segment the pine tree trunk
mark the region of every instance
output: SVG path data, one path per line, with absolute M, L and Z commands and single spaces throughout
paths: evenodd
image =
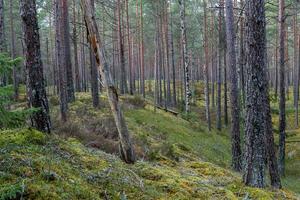
M 233 11 L 233 7 L 232 0 L 226 0 L 225 7 L 226 5 L 226 18 L 225 16 L 226 24 L 226 28 L 227 32 L 226 34 L 227 38 L 228 60 L 228 64 L 230 72 L 230 92 L 231 114 L 231 121 L 232 153 L 232 166 L 234 170 L 239 171 L 241 170 L 241 156 L 240 133 L 240 112 L 238 88 L 236 61 L 235 42 L 234 20 Z
M 120 66 L 121 72 L 120 70 L 121 83 L 120 88 L 121 94 L 129 93 L 128 92 L 127 84 L 126 73 L 125 58 L 124 51 L 124 47 L 122 29 L 121 11 L 121 4 L 120 0 L 118 0 L 117 3 L 117 13 L 118 19 L 117 17 L 118 31 L 118 36 L 119 54 Z
M 298 68 L 298 60 L 297 58 L 298 54 L 297 49 L 298 51 L 298 43 L 297 43 L 298 38 L 297 21 L 297 17 L 296 14 L 293 18 L 293 22 L 294 36 L 294 64 L 293 62 L 294 70 L 294 104 L 296 113 L 295 114 L 295 124 L 298 129 L 299 123 L 298 110 L 299 92 L 299 85 Z
M 132 96 L 134 94 L 133 81 L 134 81 L 133 78 L 134 77 L 133 73 L 132 58 L 131 38 L 130 30 L 129 17 L 129 8 L 128 3 L 129 5 L 129 0 L 126 0 L 125 5 L 126 3 L 126 17 L 127 33 L 127 37 L 128 55 L 128 59 L 129 77 L 129 92 Z
M 78 42 L 77 27 L 77 23 L 76 6 L 76 2 L 77 1 L 73 0 L 73 38 L 74 56 L 74 60 L 75 78 L 75 88 L 76 92 L 81 92 L 82 88 L 81 90 L 80 78 L 81 79 L 79 71 L 78 51 Z
M 141 0 L 140 5 L 140 37 L 140 65 L 141 69 L 140 78 L 140 85 L 141 91 L 140 91 L 144 99 L 145 97 L 145 69 L 144 64 L 145 66 L 144 59 L 144 40 L 143 23 L 143 1 Z
M 127 163 L 135 163 L 135 154 L 130 136 L 128 130 L 125 119 L 120 106 L 118 94 L 111 77 L 110 68 L 109 64 L 106 57 L 105 51 L 102 45 L 96 21 L 92 11 L 92 6 L 89 0 L 81 0 L 81 3 L 84 14 L 84 17 L 87 25 L 89 41 L 91 45 L 94 52 L 95 57 L 106 88 L 107 89 L 108 99 L 114 118 L 119 135 L 120 143 L 120 150 L 122 159 Z
M 60 108 L 61 120 L 65 122 L 66 120 L 67 122 L 67 111 L 68 107 L 67 102 L 67 80 L 65 63 L 65 59 L 63 59 L 63 43 L 62 24 L 60 23 L 62 19 L 62 11 L 61 7 L 60 0 L 56 0 L 55 3 L 55 29 L 56 35 L 55 33 L 56 41 L 55 45 L 56 53 L 56 67 L 58 70 L 58 74 L 59 78 L 58 79 L 60 103 Z
M 174 43 L 173 28 L 173 23 L 172 14 L 170 17 L 171 22 L 170 23 L 170 32 L 171 48 L 172 64 L 172 82 L 173 98 L 173 105 L 176 106 L 177 104 L 176 86 L 176 76 L 175 59 Z
M 15 17 L 13 13 L 13 2 L 14 1 L 10 0 L 9 6 L 10 18 L 10 22 L 11 40 L 11 57 L 14 59 L 16 57 L 15 40 L 16 34 L 15 36 L 14 21 L 14 17 Z M 14 65 L 13 68 L 13 78 L 14 94 L 14 98 L 16 101 L 19 97 L 19 87 L 18 72 L 17 66 Z
M 266 59 L 267 54 L 266 49 L 266 25 L 264 8 L 265 4 L 264 0 L 251 0 L 247 2 L 246 10 L 247 30 L 246 38 L 248 49 L 247 56 L 248 54 L 247 83 L 246 114 L 245 136 L 244 173 L 243 180 L 246 185 L 260 188 L 265 187 L 265 180 L 266 142 L 265 135 L 269 140 L 271 135 L 270 106 L 268 96 L 267 66 Z
M 219 12 L 219 39 L 218 43 L 219 43 L 218 61 L 217 80 L 217 129 L 220 130 L 222 129 L 221 112 L 221 92 L 222 86 L 221 82 L 222 66 L 222 58 L 224 46 L 224 41 L 223 24 L 223 16 L 224 18 L 223 11 L 224 11 L 221 7 L 220 11 Z M 220 0 L 219 3 L 222 8 L 224 5 L 224 0 Z
M 246 63 L 245 56 L 245 49 L 244 42 L 245 44 L 244 35 L 244 30 L 245 26 L 244 23 L 244 16 L 242 15 L 240 19 L 240 50 L 239 67 L 239 72 L 240 88 L 242 95 L 242 102 L 244 107 L 245 105 L 245 89 L 246 91 L 245 84 L 245 75 L 244 77 L 245 72 L 244 71 Z M 241 0 L 241 8 L 245 7 L 244 6 L 244 2 L 245 1 Z
M 279 62 L 280 66 L 279 75 L 280 80 L 279 83 L 280 100 L 279 105 L 279 171 L 281 175 L 284 175 L 285 169 L 285 136 L 286 138 L 285 131 L 286 124 L 285 113 L 285 62 L 285 58 L 286 54 L 285 49 L 285 1 L 283 0 L 279 0 L 279 57 L 280 61 Z
M 228 125 L 228 95 L 227 78 L 227 48 L 225 43 L 224 52 L 224 123 L 227 127 Z
M 69 18 L 68 8 L 69 4 L 68 5 L 68 0 L 61 0 L 60 2 L 62 11 L 61 19 L 60 23 L 62 23 L 61 26 L 63 27 L 61 31 L 62 37 L 63 37 L 63 41 L 62 45 L 63 51 L 62 57 L 64 60 L 66 69 L 67 81 L 67 102 L 71 102 L 75 101 L 75 97 L 73 81 L 72 66 L 71 57 L 70 38 Z
M 48 100 L 47 99 L 43 75 L 43 67 L 41 57 L 39 36 L 36 6 L 35 0 L 20 0 L 20 13 L 22 21 L 24 43 L 25 63 L 25 67 L 27 76 L 26 85 L 27 85 L 28 103 L 31 108 L 40 109 L 33 114 L 32 113 L 31 118 L 32 126 L 36 128 L 41 131 L 45 132 L 50 133 L 51 125 L 49 114 Z
M 205 61 L 204 70 L 205 94 L 205 99 L 206 115 L 206 119 L 208 126 L 209 132 L 211 129 L 211 123 L 210 110 L 210 106 L 209 87 L 209 73 L 208 69 L 209 63 L 208 41 L 208 37 L 207 18 L 207 7 L 206 0 L 204 0 L 204 39 L 205 57 Z

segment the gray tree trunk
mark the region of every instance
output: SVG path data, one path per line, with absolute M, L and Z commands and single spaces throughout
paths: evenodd
M 228 59 L 228 64 L 230 72 L 230 92 L 231 114 L 231 120 L 232 154 L 232 166 L 234 170 L 241 171 L 241 156 L 240 133 L 240 117 L 239 94 L 238 90 L 237 71 L 236 62 L 235 39 L 234 20 L 233 9 L 233 5 L 232 0 L 226 0 L 225 7 L 226 5 L 226 18 L 225 16 L 227 34 L 226 32 L 227 39 Z
M 181 32 L 182 47 L 183 55 L 183 59 L 184 69 L 185 81 L 184 79 L 185 85 L 185 90 L 186 88 L 185 95 L 185 112 L 188 113 L 190 112 L 190 100 L 191 96 L 190 85 L 189 63 L 188 53 L 187 48 L 186 26 L 185 15 L 185 1 L 181 0 L 178 0 L 180 8 L 180 14 Z
M 276 162 L 274 139 L 272 129 L 270 106 L 268 91 L 267 64 L 266 33 L 266 29 L 265 10 L 264 11 L 265 4 L 264 0 L 251 0 L 247 2 L 246 11 L 247 29 L 246 34 L 246 38 L 248 50 L 247 55 L 248 66 L 247 71 L 247 82 L 246 105 L 246 115 L 245 138 L 245 161 L 243 181 L 246 185 L 260 188 L 265 187 L 265 177 L 266 159 L 268 161 L 271 179 L 271 184 L 275 187 L 279 188 L 281 185 Z
M 33 114 L 32 113 L 31 118 L 32 126 L 36 128 L 41 131 L 45 132 L 50 133 L 51 125 L 49 114 L 48 100 L 47 100 L 45 87 L 43 75 L 43 67 L 41 58 L 40 45 L 39 31 L 37 18 L 36 5 L 35 0 L 20 0 L 20 13 L 22 21 L 24 44 L 25 62 L 25 66 L 27 77 L 26 82 L 28 99 L 28 103 L 31 108 L 40 109 Z

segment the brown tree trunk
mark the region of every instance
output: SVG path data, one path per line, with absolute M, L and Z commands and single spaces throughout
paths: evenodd
M 96 63 L 95 59 L 93 53 L 94 55 L 91 45 L 90 46 L 89 50 L 90 60 L 90 69 L 91 81 L 90 79 L 91 85 L 91 90 L 93 106 L 94 108 L 98 108 L 99 106 L 99 86 L 98 82 L 99 74 Z M 93 16 L 95 12 L 95 5 L 94 0 L 89 0 L 91 1 Z
M 279 84 L 280 84 L 279 90 L 280 94 L 279 111 L 279 171 L 281 175 L 284 175 L 285 169 L 285 136 L 286 138 L 285 131 L 286 126 L 285 109 L 285 57 L 285 1 L 283 0 L 279 0 L 279 56 L 280 62 L 279 60 L 280 67 L 279 74 L 280 80 Z
M 121 14 L 122 8 L 121 1 L 119 0 L 117 0 L 117 15 L 118 33 L 118 38 L 119 52 L 120 70 L 121 68 L 120 75 L 121 79 L 120 88 L 121 94 L 129 93 L 128 92 L 127 81 L 126 74 L 126 70 L 125 61 L 123 37 L 122 31 L 122 25 Z
M 78 42 L 77 27 L 77 23 L 76 6 L 76 2 L 77 1 L 73 0 L 73 37 L 74 55 L 74 60 L 75 78 L 75 89 L 77 92 L 81 92 L 82 88 L 81 90 L 80 78 L 81 80 L 79 69 L 78 52 Z
M 37 16 L 35 0 L 20 0 L 20 13 L 22 21 L 24 44 L 25 62 L 25 66 L 27 77 L 26 86 L 27 84 L 28 103 L 30 107 L 38 109 L 35 113 L 31 115 L 32 126 L 38 129 L 38 130 L 50 133 L 51 125 L 49 114 L 48 100 L 47 99 L 43 75 L 43 67 L 41 57 L 39 36 Z
M 61 0 L 60 2 L 62 11 L 61 9 L 62 14 L 61 17 L 62 17 L 60 22 L 62 27 L 61 33 L 63 38 L 63 42 L 62 46 L 63 50 L 62 59 L 64 59 L 66 69 L 67 81 L 67 98 L 68 102 L 72 102 L 75 101 L 75 97 L 73 81 L 72 66 L 71 57 L 70 38 L 69 18 L 68 8 L 69 4 L 68 5 L 68 0 Z
M 224 46 L 224 40 L 225 40 L 224 36 L 223 23 L 224 16 L 223 11 L 225 10 L 221 8 L 225 5 L 224 4 L 224 0 L 220 0 L 219 2 L 221 9 L 220 8 L 219 15 L 219 39 L 218 43 L 219 43 L 218 61 L 217 80 L 217 129 L 220 130 L 222 129 L 221 110 L 221 92 L 222 86 L 221 82 L 222 66 L 222 58 Z
M 81 0 L 81 3 L 84 14 L 84 17 L 87 25 L 89 41 L 94 51 L 94 54 L 107 91 L 109 103 L 111 108 L 119 135 L 120 143 L 120 150 L 122 159 L 127 163 L 134 163 L 136 158 L 135 159 L 135 154 L 130 136 L 128 130 L 125 119 L 122 112 L 119 102 L 119 98 L 115 87 L 112 80 L 110 71 L 110 67 L 106 57 L 105 51 L 102 45 L 96 21 L 92 11 L 92 6 L 89 0 Z
M 140 85 L 141 91 L 140 91 L 143 97 L 145 98 L 145 69 L 144 64 L 145 66 L 144 57 L 144 40 L 143 21 L 143 1 L 141 0 L 140 5 L 140 68 L 141 66 L 140 72 L 141 70 L 140 77 Z
M 14 21 L 14 17 L 15 17 L 13 13 L 13 2 L 14 1 L 10 0 L 9 7 L 10 18 L 10 22 L 11 40 L 11 57 L 14 59 L 16 57 L 15 40 L 16 34 L 15 36 Z M 14 98 L 16 101 L 19 97 L 19 91 L 18 74 L 17 66 L 15 64 L 13 67 L 13 78 L 14 94 Z
M 55 29 L 56 35 L 55 33 L 56 41 L 55 47 L 56 51 L 56 67 L 58 70 L 58 74 L 59 78 L 58 82 L 59 88 L 60 104 L 60 108 L 61 120 L 65 122 L 66 120 L 67 122 L 67 111 L 68 107 L 67 102 L 67 80 L 65 63 L 65 59 L 63 59 L 63 42 L 64 38 L 62 32 L 62 24 L 60 23 L 62 19 L 62 11 L 61 7 L 60 0 L 56 0 L 55 3 Z
M 207 7 L 206 0 L 204 0 L 204 40 L 205 58 L 204 73 L 205 91 L 206 117 L 207 122 L 209 131 L 211 130 L 211 124 L 210 109 L 210 105 L 209 88 L 209 73 L 208 69 L 209 63 L 209 59 L 208 41 L 208 37 L 207 18 Z
M 133 84 L 134 79 L 133 81 L 134 74 L 133 76 L 132 56 L 131 39 L 130 29 L 129 18 L 129 8 L 128 3 L 129 5 L 129 0 L 126 0 L 125 5 L 126 3 L 126 17 L 127 33 L 127 37 L 128 55 L 128 59 L 129 77 L 129 92 L 132 96 L 134 94 L 133 89 L 134 91 Z
M 240 112 L 238 88 L 237 75 L 236 61 L 235 40 L 234 22 L 233 7 L 232 0 L 226 0 L 225 7 L 226 5 L 226 16 L 225 18 L 226 22 L 226 26 L 227 34 L 226 32 L 227 40 L 228 58 L 228 62 L 230 73 L 230 92 L 231 114 L 231 121 L 232 153 L 232 166 L 234 170 L 239 171 L 241 170 L 241 156 L 240 133 Z

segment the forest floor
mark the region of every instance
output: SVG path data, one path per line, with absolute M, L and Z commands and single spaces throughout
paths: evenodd
M 194 102 L 194 111 L 188 116 L 183 115 L 175 116 L 162 110 L 154 112 L 154 108 L 138 97 L 122 97 L 122 105 L 130 132 L 133 136 L 136 151 L 138 155 L 138 162 L 133 165 L 124 164 L 117 156 L 118 152 L 117 131 L 114 125 L 106 98 L 102 97 L 99 109 L 93 109 L 90 95 L 83 93 L 78 93 L 76 102 L 69 105 L 69 120 L 65 124 L 59 121 L 59 109 L 57 97 L 50 97 L 51 113 L 53 124 L 54 134 L 46 135 L 31 129 L 20 129 L 0 131 L 0 199 L 17 199 L 21 197 L 28 199 L 151 199 L 272 199 L 299 199 L 300 189 L 300 150 L 299 143 L 295 142 L 300 140 L 300 129 L 296 129 L 292 126 L 288 126 L 287 163 L 286 175 L 283 179 L 284 189 L 280 190 L 250 188 L 243 185 L 241 175 L 230 170 L 230 138 L 228 128 L 224 128 L 221 132 L 214 130 L 209 132 L 206 127 L 203 110 L 203 104 L 201 100 Z M 292 110 L 288 105 L 287 110 L 288 123 L 292 125 L 294 119 Z M 274 126 L 276 132 L 278 120 L 276 113 L 279 111 L 273 105 Z M 19 108 L 25 103 L 20 103 Z

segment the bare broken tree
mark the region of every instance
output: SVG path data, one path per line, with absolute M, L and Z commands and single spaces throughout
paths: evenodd
M 90 0 L 81 0 L 81 4 L 84 15 L 84 17 L 88 31 L 88 36 L 91 47 L 93 49 L 97 64 L 102 77 L 103 77 L 103 81 L 106 88 L 107 89 L 108 99 L 114 118 L 118 130 L 120 142 L 120 148 L 121 158 L 127 163 L 135 163 L 135 154 L 132 143 L 124 117 L 119 103 L 119 99 L 116 87 L 115 87 L 111 76 L 109 64 L 107 60 L 105 51 L 102 45 L 96 21 L 95 22 L 95 17 L 92 11 L 92 6 Z

